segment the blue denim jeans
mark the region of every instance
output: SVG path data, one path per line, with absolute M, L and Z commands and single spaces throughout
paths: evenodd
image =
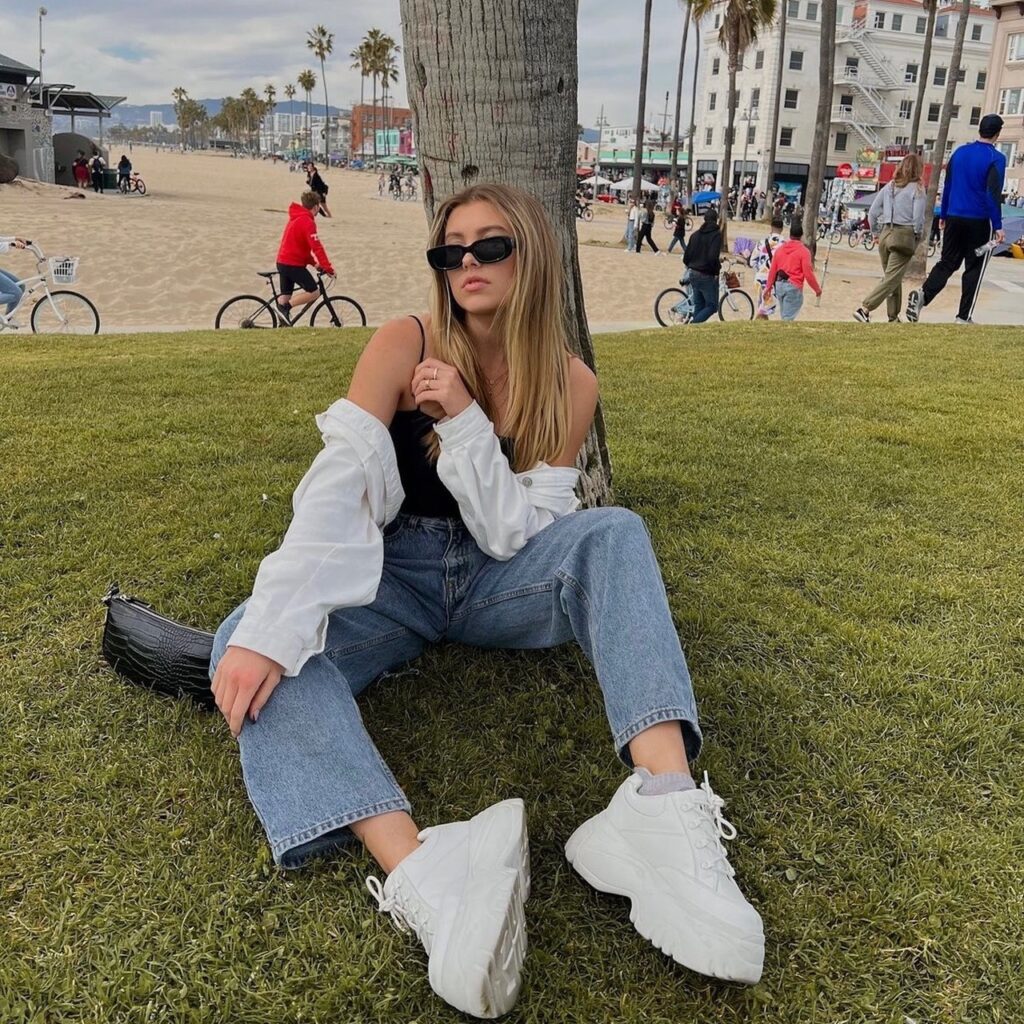
M 717 313 L 719 301 L 719 279 L 717 275 L 707 274 L 690 269 L 690 283 L 692 291 L 694 306 L 693 324 L 705 322 Z
M 5 306 L 4 313 L 10 313 L 21 299 L 24 287 L 18 283 L 18 279 L 4 270 L 0 270 L 0 303 Z
M 774 285 L 774 291 L 778 301 L 781 319 L 786 322 L 795 320 L 803 304 L 804 296 L 802 288 L 798 288 L 789 281 L 776 281 Z
M 460 520 L 400 516 L 385 529 L 383 574 L 376 599 L 368 606 L 338 609 L 330 615 L 324 652 L 308 660 L 297 676 L 283 678 L 254 724 L 246 719 L 238 741 L 247 792 L 267 834 L 276 863 L 295 868 L 311 856 L 355 838 L 347 826 L 361 819 L 412 807 L 364 727 L 356 697 L 375 680 L 416 658 L 428 644 L 446 640 L 482 648 L 543 649 L 576 639 L 594 667 L 603 695 L 615 752 L 631 768 L 628 742 L 659 721 L 679 720 L 689 759 L 697 757 L 701 740 L 691 682 L 644 520 L 627 509 L 613 507 L 581 510 L 553 522 L 505 563 L 485 556 Z M 243 603 L 218 628 L 211 663 L 211 677 L 245 608 Z

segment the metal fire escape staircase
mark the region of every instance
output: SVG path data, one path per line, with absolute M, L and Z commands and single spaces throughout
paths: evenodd
M 870 146 L 878 148 L 882 141 L 876 129 L 891 128 L 896 122 L 882 95 L 883 91 L 901 89 L 905 84 L 871 39 L 865 19 L 857 19 L 849 26 L 842 26 L 837 34 L 837 43 L 849 45 L 862 63 L 855 67 L 843 67 L 834 84 L 850 86 L 861 102 L 855 106 L 837 105 L 832 107 L 831 121 L 852 130 Z

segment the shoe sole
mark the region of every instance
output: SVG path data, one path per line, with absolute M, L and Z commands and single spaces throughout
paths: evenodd
M 565 850 L 567 858 L 575 871 L 594 888 L 605 893 L 627 897 L 631 903 L 630 919 L 639 934 L 682 966 L 707 976 L 752 985 L 760 980 L 763 969 L 764 943 L 763 931 L 738 935 L 736 927 L 710 917 L 706 909 L 688 902 L 676 894 L 674 903 L 665 901 L 663 881 L 644 878 L 644 871 L 612 829 L 603 828 L 599 816 L 583 823 L 568 840 Z M 722 933 L 728 929 L 734 933 L 731 937 Z
M 915 323 L 919 321 L 920 307 L 920 302 L 918 301 L 917 303 L 909 302 L 905 312 L 906 319 L 910 322 Z
M 434 947 L 430 960 L 430 981 L 435 992 L 456 1008 L 479 1018 L 490 1019 L 506 1014 L 513 1007 L 521 989 L 521 973 L 527 950 L 527 935 L 524 905 L 530 890 L 529 846 L 523 800 L 516 799 L 500 802 L 475 817 L 471 845 L 473 862 L 494 865 L 472 878 L 446 920 L 439 921 L 437 935 L 448 935 L 447 945 Z
M 859 313 L 858 311 L 853 314 L 853 318 L 857 321 L 863 323 L 868 323 L 870 322 L 868 317 Z

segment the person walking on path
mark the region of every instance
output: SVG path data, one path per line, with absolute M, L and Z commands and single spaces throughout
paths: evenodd
M 554 228 L 539 200 L 511 186 L 480 183 L 440 202 L 431 224 L 426 259 L 431 271 L 430 312 L 390 320 L 375 332 L 358 359 L 347 394 L 315 419 L 324 445 L 293 494 L 293 517 L 281 544 L 259 566 L 251 597 L 221 622 L 209 664 L 214 698 L 238 745 L 246 791 L 268 836 L 274 861 L 286 870 L 360 840 L 387 876 L 364 879 L 377 907 L 424 944 L 433 991 L 461 1012 L 490 1019 L 509 1012 L 519 993 L 528 936 L 523 908 L 531 890 L 524 800 L 503 799 L 469 818 L 419 828 L 405 793 L 366 729 L 356 696 L 443 640 L 481 649 L 545 649 L 576 640 L 593 665 L 608 717 L 610 752 L 623 762 L 622 780 L 605 808 L 576 827 L 558 822 L 569 864 L 597 890 L 632 896 L 634 925 L 678 962 L 710 976 L 752 984 L 760 979 L 764 955 L 764 925 L 736 883 L 723 841 L 736 835 L 707 779 L 697 786 L 690 768 L 702 745 L 693 689 L 650 537 L 641 516 L 622 507 L 578 508 L 576 462 L 595 415 L 599 382 L 569 347 L 564 314 L 565 265 Z M 429 809 L 437 815 L 465 795 L 454 777 Z M 455 680 L 448 699 L 457 701 L 462 681 Z M 421 740 L 411 724 L 408 750 Z M 387 985 L 408 989 L 394 974 Z
M 329 189 L 319 173 L 314 162 L 310 161 L 306 164 L 307 180 L 307 184 L 310 189 L 320 195 L 321 201 L 316 212 L 321 215 L 331 219 L 332 215 L 327 205 L 327 196 Z
M 104 180 L 105 162 L 102 156 L 97 152 L 92 158 L 90 165 L 92 186 L 93 192 L 104 193 Z
M 680 209 L 676 216 L 673 228 L 673 236 L 667 249 L 668 253 L 672 253 L 677 244 L 685 251 L 685 225 L 686 219 L 685 212 Z
M 653 199 L 648 199 L 643 207 L 639 208 L 638 217 L 639 227 L 634 248 L 638 254 L 641 250 L 642 244 L 645 238 L 654 254 L 659 252 L 659 248 L 653 240 L 651 233 L 655 222 L 655 203 Z
M 902 308 L 902 281 L 908 265 L 923 235 L 926 206 L 926 192 L 922 182 L 923 165 L 920 156 L 911 153 L 903 159 L 893 179 L 878 192 L 870 207 L 868 215 L 872 233 L 879 239 L 879 252 L 884 276 L 853 314 L 859 322 L 869 323 L 871 311 L 886 301 L 888 322 L 897 322 Z
M 770 223 L 771 233 L 760 242 L 751 253 L 749 260 L 750 266 L 755 272 L 755 282 L 758 286 L 759 300 L 755 319 L 768 319 L 778 308 L 777 301 L 769 302 L 766 292 L 767 280 L 773 256 L 777 248 L 781 247 L 785 241 L 783 234 L 784 226 L 781 216 L 774 216 Z
M 803 229 L 800 219 L 793 219 L 790 228 L 790 240 L 777 248 L 772 260 L 765 289 L 765 302 L 769 301 L 773 292 L 778 302 L 781 319 L 785 321 L 795 321 L 803 303 L 803 287 L 806 280 L 817 296 L 821 296 L 821 287 L 814 274 L 809 250 L 802 242 Z
M 639 230 L 639 223 L 641 216 L 641 212 L 638 201 L 635 197 L 631 199 L 627 215 L 626 236 L 626 252 L 635 252 L 636 241 Z
M 704 215 L 704 222 L 698 230 L 692 233 L 686 245 L 683 260 L 688 272 L 688 279 L 693 297 L 694 311 L 691 323 L 695 324 L 704 322 L 717 312 L 719 297 L 719 276 L 721 268 L 720 258 L 722 238 L 716 209 L 708 209 Z
M 948 161 L 940 209 L 940 227 L 943 233 L 941 258 L 933 267 L 922 287 L 909 292 L 906 316 L 909 321 L 918 322 L 922 308 L 930 304 L 946 285 L 950 276 L 964 263 L 960 301 L 956 323 L 973 323 L 973 312 L 980 287 L 982 272 L 990 252 L 979 255 L 975 250 L 994 240 L 1001 243 L 1004 239 L 1001 214 L 1001 199 L 1006 167 L 1006 157 L 996 146 L 1004 122 L 998 114 L 989 114 L 980 119 L 978 139 L 957 148 Z

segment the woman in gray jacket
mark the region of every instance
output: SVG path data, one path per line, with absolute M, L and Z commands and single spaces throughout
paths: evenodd
M 872 232 L 879 238 L 879 250 L 884 277 L 865 298 L 853 317 L 863 323 L 869 322 L 871 311 L 886 301 L 889 322 L 897 322 L 902 304 L 902 281 L 908 265 L 923 235 L 926 200 L 926 194 L 922 179 L 922 159 L 914 153 L 903 159 L 893 179 L 878 192 L 869 210 L 869 220 Z

